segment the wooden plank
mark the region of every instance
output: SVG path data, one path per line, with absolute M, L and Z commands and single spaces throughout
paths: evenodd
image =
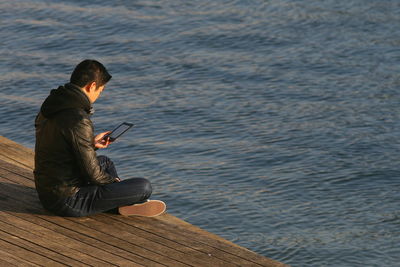
M 194 264 L 197 266 L 201 266 L 212 261 L 216 264 L 230 266 L 235 265 L 250 266 L 255 264 L 251 262 L 246 261 L 241 258 L 233 256 L 227 260 L 227 256 L 221 255 L 220 251 L 213 249 L 204 249 L 203 255 L 207 257 L 198 258 L 198 254 L 193 254 L 189 257 L 185 257 L 185 254 L 176 249 L 177 247 L 191 248 L 191 247 L 184 243 L 176 243 L 176 239 L 181 235 L 181 231 L 179 228 L 178 232 L 168 232 L 169 241 L 174 243 L 172 246 L 173 249 L 160 244 L 154 241 L 140 237 L 137 234 L 139 229 L 134 229 L 130 231 L 126 226 L 130 224 L 125 221 L 121 223 L 126 227 L 119 227 L 120 232 L 124 232 L 124 236 L 128 237 L 136 241 L 135 243 L 144 247 L 148 246 L 158 252 L 164 255 L 168 255 L 178 261 L 182 261 L 187 264 Z M 32 183 L 25 178 L 18 175 L 14 172 L 9 172 L 2 167 L 0 170 L 0 176 L 4 177 L 8 177 L 13 181 L 24 183 Z M 97 223 L 95 220 L 90 221 L 95 224 L 94 228 L 98 231 L 102 228 L 103 234 L 106 230 L 110 231 L 108 226 L 110 221 L 105 221 L 101 224 Z M 23 197 L 27 203 L 31 203 L 35 200 L 29 197 L 29 194 L 23 194 Z M 121 220 L 126 220 L 130 221 L 128 218 L 117 216 Z M 121 221 L 114 221 L 112 225 Z M 204 247 L 208 244 L 200 244 Z M 197 242 L 197 248 L 200 245 Z M 26 174 L 30 176 L 30 173 Z M 87 218 L 86 221 L 91 218 Z M 145 219 L 151 219 L 150 217 Z M 161 235 L 155 235 L 159 237 Z
M 115 231 L 109 224 L 101 226 L 96 224 L 97 227 L 101 227 L 103 231 L 94 228 L 92 225 L 95 221 L 90 219 L 89 217 L 81 218 L 64 218 L 55 216 L 42 216 L 45 218 L 49 221 L 56 221 L 57 225 L 67 227 L 82 235 L 91 237 L 101 241 L 104 243 L 129 251 L 134 251 L 148 260 L 142 263 L 151 264 L 152 260 L 162 265 L 165 264 L 169 266 L 188 266 L 175 259 L 171 258 L 171 256 L 167 254 L 163 254 L 152 246 L 151 242 L 147 243 L 136 244 L 137 239 L 131 236 L 127 235 L 125 231 Z M 27 205 L 31 202 L 25 198 L 23 205 Z M 106 226 L 112 234 L 104 232 Z M 13 200 L 17 201 L 19 200 L 15 199 Z
M 11 184 L 2 184 L 2 178 L 0 178 L 0 185 L 4 188 L 0 202 L 0 207 L 4 210 L 5 205 L 7 205 L 6 209 L 13 213 L 16 217 L 25 212 L 24 206 L 31 205 L 28 212 L 33 212 L 35 216 L 47 222 L 52 224 L 56 227 L 62 229 L 71 229 L 70 233 L 75 232 L 75 238 L 83 243 L 87 246 L 93 246 L 93 241 L 97 241 L 97 242 L 101 249 L 108 247 L 112 249 L 119 248 L 116 252 L 118 256 L 122 251 L 126 261 L 131 260 L 132 264 L 142 264 L 146 266 L 166 266 L 159 258 L 157 262 L 157 257 L 151 258 L 154 253 L 151 253 L 142 248 L 142 249 L 131 243 L 123 241 L 124 240 L 114 237 L 110 238 L 108 234 L 103 234 L 84 225 L 73 221 L 86 221 L 86 218 L 67 218 L 55 216 L 48 213 L 47 216 L 42 209 L 39 202 L 32 202 L 35 198 L 29 194 L 25 194 L 21 199 L 17 197 L 25 192 L 19 190 L 23 187 L 15 187 Z M 25 219 L 32 220 L 32 216 L 26 216 Z M 165 261 L 173 266 L 172 262 Z M 119 233 L 119 236 L 123 236 L 123 233 Z M 91 240 L 87 241 L 90 236 Z
M 147 217 L 145 221 L 141 216 L 134 219 L 134 220 L 125 222 L 148 231 L 152 231 L 153 228 L 157 229 L 157 233 L 165 237 L 172 238 L 176 241 L 191 247 L 200 248 L 204 249 L 205 252 L 212 255 L 215 254 L 221 254 L 228 261 L 238 262 L 242 259 L 249 261 L 254 265 L 277 266 L 287 266 L 287 265 L 271 260 L 246 249 L 234 246 L 235 247 L 230 246 L 224 242 L 201 235 L 192 232 L 190 229 L 168 224 L 160 220 L 153 218 L 150 224 Z M 113 218 L 120 220 L 119 216 Z M 191 238 L 196 235 L 196 239 Z
M 191 256 L 187 259 L 194 263 L 203 264 L 208 263 L 212 260 L 215 264 L 227 266 L 232 264 L 217 257 L 210 258 L 210 254 L 200 249 L 191 247 L 186 244 L 178 243 L 175 238 L 172 240 L 160 235 L 157 231 L 152 231 L 150 232 L 127 223 L 127 221 L 135 220 L 135 218 L 123 218 L 123 220 L 118 220 L 112 221 L 113 227 L 118 227 L 135 235 L 142 237 L 147 240 L 154 242 L 167 247 L 174 251 L 175 249 L 177 255 L 181 255 L 181 257 L 187 257 L 187 254 Z M 110 223 L 110 219 L 115 219 L 115 217 L 121 217 L 117 215 L 100 214 L 93 218 L 96 220 L 105 223 Z M 180 235 L 177 232 L 176 235 Z M 164 217 L 165 215 L 161 216 Z
M 63 263 L 48 257 L 46 253 L 42 247 L 34 246 L 30 243 L 24 240 L 21 240 L 14 236 L 6 233 L 0 230 L 0 248 L 1 250 L 14 255 L 21 259 L 24 259 L 35 264 L 43 266 L 67 266 Z
M 0 257 L 0 266 L 8 266 L 6 267 L 10 266 L 12 267 L 14 266 L 18 266 L 14 264 L 16 263 L 14 263 L 8 259 L 1 259 Z
M 101 256 L 107 257 L 114 263 L 121 266 L 128 264 L 133 267 L 146 265 L 147 266 L 165 266 L 148 261 L 144 258 L 127 251 L 114 246 L 109 245 L 105 243 L 100 240 L 83 235 L 71 229 L 67 228 L 62 225 L 58 225 L 50 220 L 36 216 L 28 216 L 17 213 L 14 214 L 8 213 L 11 217 L 12 216 L 18 217 L 31 223 L 45 228 L 49 230 L 53 231 L 55 236 L 65 237 L 67 239 L 74 240 L 71 242 L 78 242 L 86 247 L 86 252 L 90 255 L 95 256 L 100 253 L 102 254 Z
M 9 223 L 3 221 L 5 217 L 0 212 L 0 236 L 4 236 L 6 237 L 10 235 L 15 239 L 21 240 L 26 246 L 27 243 L 31 247 L 36 251 L 41 251 L 41 254 L 56 261 L 64 263 L 71 266 L 80 266 L 91 265 L 90 263 L 91 261 L 98 266 L 108 266 L 111 264 L 99 260 L 95 258 L 89 258 L 84 254 L 78 251 L 72 251 L 66 248 L 61 245 L 57 245 L 49 239 L 43 238 L 38 235 L 31 232 L 28 229 L 24 230 L 13 225 L 18 224 L 18 220 L 8 221 Z M 70 257 L 74 255 L 76 252 L 76 257 L 80 260 L 76 260 Z
M 95 264 L 97 266 L 103 266 L 118 265 L 117 263 L 121 264 L 118 257 L 112 257 L 112 254 L 98 250 L 97 253 L 93 253 L 90 246 L 86 246 L 82 243 L 71 239 L 65 236 L 61 236 L 45 228 L 26 221 L 18 217 L 2 212 L 0 212 L 0 227 L 2 230 L 32 242 L 33 243 L 46 248 L 62 255 L 63 261 L 65 263 L 72 266 L 82 266 Z M 79 261 L 75 260 L 79 257 Z
M 129 230 L 126 226 L 126 222 L 122 222 L 126 229 L 120 227 L 120 231 L 124 230 L 124 235 L 133 239 L 134 239 L 136 244 L 143 246 L 148 246 L 156 251 L 165 255 L 173 256 L 175 260 L 182 261 L 187 264 L 196 264 L 200 266 L 205 264 L 211 260 L 214 260 L 216 264 L 235 265 L 230 263 L 227 261 L 222 260 L 215 256 L 212 258 L 208 255 L 217 255 L 219 254 L 212 251 L 205 252 L 199 255 L 200 254 L 195 254 L 188 258 L 180 251 L 175 248 L 178 247 L 183 247 L 187 251 L 189 247 L 184 244 L 179 244 L 177 245 L 176 241 L 173 241 L 174 244 L 170 247 L 165 246 L 165 242 L 161 245 L 154 241 L 147 239 L 143 235 L 138 237 L 138 231 L 137 227 L 132 231 L 129 232 Z M 4 163 L 0 167 L 0 176 L 4 177 L 8 177 L 12 181 L 25 184 L 33 185 L 33 183 L 20 175 L 17 174 L 17 171 L 8 171 Z M 107 231 L 110 221 L 103 221 L 103 225 L 97 224 L 94 228 L 98 230 L 102 228 L 104 232 Z M 250 264 L 245 262 L 240 258 L 236 257 L 234 262 L 238 261 L 245 266 Z M 22 171 L 20 172 L 27 176 L 31 176 L 32 174 L 28 172 Z M 121 217 L 120 219 L 126 220 L 128 218 Z M 113 225 L 116 222 L 121 222 L 119 221 L 113 221 Z M 25 201 L 31 201 L 29 198 Z M 95 219 L 92 223 L 96 223 Z M 24 194 L 25 197 L 29 195 Z M 178 235 L 181 233 L 175 233 Z M 170 239 L 166 239 L 172 241 Z M 192 250 L 192 252 L 196 250 Z
M 168 214 L 168 216 L 163 216 L 165 217 L 160 218 L 160 221 L 164 222 L 169 225 L 173 225 L 187 229 L 191 230 L 194 233 L 207 236 L 208 237 L 219 241 L 225 243 L 229 246 L 233 246 L 238 248 L 241 249 L 246 249 L 242 247 L 217 235 L 209 232 L 196 226 L 191 224 L 172 215 Z M 253 253 L 255 252 L 249 251 Z
M 38 265 L 25 260 L 21 259 L 17 257 L 12 254 L 6 252 L 2 250 L 0 250 L 0 259 L 4 262 L 0 266 L 38 266 Z
M 8 253 L 0 249 L 0 258 L 4 260 L 5 261 L 10 262 L 16 265 L 17 266 L 39 266 L 39 265 L 32 262 L 30 262 L 24 259 L 19 258 L 13 254 Z M 7 265 L 0 265 L 1 266 L 9 266 Z M 1 244 L 0 247 L 1 249 Z
M 218 253 L 214 253 L 213 251 L 203 252 L 203 257 L 199 258 L 199 254 L 193 254 L 192 252 L 188 258 L 185 253 L 180 252 L 177 247 L 187 251 L 190 247 L 186 244 L 176 243 L 176 236 L 168 240 L 172 243 L 171 247 L 168 247 L 148 238 L 150 232 L 146 231 L 148 237 L 138 236 L 139 229 L 130 230 L 129 225 L 125 222 L 115 221 L 115 220 L 110 222 L 114 225 L 113 232 L 116 228 L 115 223 L 119 223 L 118 230 L 120 231 L 114 234 L 119 234 L 123 232 L 125 237 L 135 240 L 135 243 L 144 247 L 148 246 L 152 249 L 164 255 L 168 255 L 178 261 L 182 261 L 186 264 L 194 264 L 197 266 L 207 265 L 211 261 L 218 265 L 231 266 L 241 264 L 244 266 L 251 265 L 251 262 L 246 262 L 239 258 L 235 258 L 234 264 L 227 261 L 222 260 L 217 257 L 212 257 L 209 255 L 218 255 Z M 3 186 L 8 187 L 7 192 L 13 191 L 10 197 L 17 195 L 24 195 L 20 201 L 31 204 L 35 202 L 35 197 L 32 197 L 32 194 L 23 193 L 23 192 L 18 193 L 18 190 L 13 189 L 11 184 Z M 10 178 L 10 180 L 26 183 L 31 182 L 25 178 L 18 175 L 14 172 L 10 172 L 0 167 L 0 175 L 1 177 L 5 176 Z M 91 220 L 92 224 L 96 224 L 93 229 L 99 230 L 104 232 L 109 231 L 110 220 L 101 219 L 102 225 L 95 221 L 100 219 L 98 215 L 95 220 Z M 121 219 L 130 221 L 131 219 L 119 216 L 115 216 Z M 90 220 L 90 217 L 85 219 L 85 225 L 87 225 L 87 221 Z M 178 236 L 182 233 L 179 232 L 174 233 Z M 40 209 L 38 201 L 36 206 Z M 28 188 L 30 192 L 34 189 Z M 113 217 L 110 215 L 102 215 L 107 216 Z M 174 234 L 172 231 L 169 235 Z M 160 235 L 152 234 L 159 237 Z M 67 223 L 63 222 L 63 226 Z M 86 228 L 85 231 L 89 231 Z M 77 226 L 70 226 L 73 227 Z
M 151 260 L 148 260 L 141 256 L 130 253 L 126 248 L 122 249 L 117 249 L 116 244 L 108 245 L 107 242 L 94 238 L 88 240 L 87 235 L 85 235 L 89 228 L 77 229 L 81 231 L 76 232 L 77 225 L 70 222 L 70 220 L 81 220 L 81 218 L 65 218 L 54 216 L 43 210 L 40 203 L 37 198 L 36 191 L 32 188 L 10 182 L 4 178 L 0 178 L 0 187 L 2 187 L 0 199 L 0 207 L 7 210 L 14 212 L 17 216 L 22 213 L 33 213 L 35 216 L 53 224 L 54 228 L 66 230 L 66 227 L 71 227 L 71 229 L 75 229 L 75 231 L 67 231 L 69 235 L 74 234 L 75 239 L 82 241 L 82 239 L 85 240 L 87 245 L 95 243 L 98 249 L 104 249 L 114 251 L 118 255 L 122 254 L 126 260 L 130 259 L 133 265 L 135 261 L 141 264 L 145 264 L 147 266 L 160 266 L 163 264 L 159 264 Z M 14 173 L 6 173 L 7 171 L 0 168 L 0 177 L 5 176 L 7 176 L 13 180 L 21 180 L 26 181 L 26 179 L 19 177 Z M 25 219 L 33 221 L 34 216 L 26 216 Z M 91 236 L 96 236 L 93 232 Z
M 2 251 L 0 251 L 0 266 L 5 266 L 9 267 L 18 266 L 15 264 L 17 264 L 12 258 L 4 257 L 4 254 L 3 256 Z
M 0 135 L 0 159 L 7 162 L 11 163 L 23 168 L 33 170 L 34 166 L 34 152 L 30 149 Z
M 9 180 L 12 182 L 16 182 L 12 179 L 17 179 L 18 183 L 34 188 L 35 187 L 33 173 L 32 171 L 12 164 L 11 163 L 0 160 L 0 173 L 4 173 L 4 178 Z
M 112 221 L 113 228 L 107 227 L 111 221 L 105 222 L 104 223 L 97 219 L 97 216 L 90 216 L 86 222 L 86 223 L 90 228 L 95 229 L 103 234 L 107 233 L 111 235 L 117 235 L 123 232 L 124 239 L 129 240 L 134 240 L 135 244 L 143 248 L 146 248 L 148 252 L 151 251 L 159 254 L 165 257 L 169 258 L 169 260 L 163 262 L 171 262 L 173 266 L 196 266 L 207 265 L 206 261 L 193 257 L 188 258 L 185 254 L 177 250 L 160 244 L 149 239 L 144 238 L 134 233 L 128 225 L 124 227 L 119 226 Z M 89 221 L 91 223 L 87 223 Z
M 88 236 L 100 241 L 104 244 L 110 245 L 134 254 L 143 257 L 141 263 L 147 266 L 188 266 L 172 259 L 165 255 L 160 254 L 143 247 L 138 246 L 134 244 L 135 240 L 124 240 L 126 234 L 122 233 L 119 233 L 118 237 L 116 237 L 96 231 L 93 231 L 92 229 L 82 225 L 74 223 L 75 218 L 71 218 L 70 220 L 68 219 L 61 220 L 61 224 L 71 229 L 74 229 L 74 231 L 83 236 Z M 50 219 L 53 221 L 54 218 L 63 219 L 64 218 L 55 217 Z M 57 225 L 60 226 L 60 224 Z
M 197 242 L 198 235 L 191 233 L 188 238 L 186 231 L 187 230 L 174 227 L 159 227 L 157 218 L 145 218 L 152 220 L 149 222 L 138 223 L 138 221 L 142 219 L 140 217 L 129 220 L 117 215 L 110 216 L 111 218 L 125 225 L 127 224 L 135 228 L 130 231 L 138 232 L 142 231 L 157 238 L 161 241 L 166 240 L 172 243 L 175 249 L 184 248 L 186 251 L 191 250 L 191 255 L 195 254 L 194 251 L 203 255 L 202 259 L 208 258 L 208 262 L 214 262 L 217 264 L 227 265 L 252 266 L 262 266 L 262 265 L 231 253 L 222 247 L 213 245 L 208 242 Z M 96 219 L 100 221 L 100 217 L 106 215 L 97 215 Z M 196 239 L 192 238 L 196 235 Z M 157 226 L 153 228 L 154 225 L 158 225 Z
M 65 218 L 54 216 L 50 219 L 53 221 L 61 221 L 58 225 L 64 225 L 84 235 L 91 236 L 101 240 L 105 243 L 110 243 L 114 246 L 125 248 L 130 248 L 134 251 L 138 252 L 141 255 L 154 261 L 172 266 L 185 266 L 193 264 L 190 259 L 185 259 L 186 263 L 182 263 L 181 260 L 174 251 L 166 247 L 161 246 L 154 242 L 147 240 L 131 234 L 124 229 L 117 230 L 113 227 L 109 227 L 110 223 L 99 223 L 89 217 L 79 218 Z M 22 199 L 13 199 L 16 201 L 25 203 L 16 206 L 22 206 L 34 203 L 35 198 L 30 194 L 23 194 Z M 18 192 L 19 188 L 12 188 L 13 186 L 9 184 L 3 184 L 3 187 L 7 188 L 6 192 L 13 192 L 10 194 L 4 193 L 8 198 L 12 198 L 16 195 L 22 194 L 22 192 Z M 39 203 L 37 202 L 35 206 L 39 208 Z M 117 238 L 114 236 L 123 236 L 123 238 Z M 10 173 L 12 175 L 16 175 L 11 173 Z
M 0 266 L 5 266 L 10 267 L 17 266 L 15 262 L 12 262 L 11 259 L 1 259 L 0 257 Z M 1 257 L 1 253 L 0 255 Z

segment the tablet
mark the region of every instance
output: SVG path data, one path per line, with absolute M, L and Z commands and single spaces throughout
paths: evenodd
M 135 125 L 130 123 L 124 122 L 117 127 L 109 134 L 104 136 L 104 140 L 105 139 L 108 137 L 111 142 L 115 141 L 115 140 L 131 128 L 131 127 Z

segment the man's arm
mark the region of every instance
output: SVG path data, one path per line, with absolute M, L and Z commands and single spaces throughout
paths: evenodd
M 88 183 L 101 185 L 102 184 L 108 184 L 114 182 L 115 179 L 107 173 L 101 170 L 94 147 L 94 142 L 93 129 L 92 122 L 86 118 L 82 118 L 70 131 L 71 138 L 72 144 L 72 148 L 76 158 L 77 163 L 80 167 L 81 173 L 87 180 Z

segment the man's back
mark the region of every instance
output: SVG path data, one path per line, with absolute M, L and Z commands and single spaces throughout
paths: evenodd
M 52 201 L 59 197 L 67 197 L 77 192 L 78 188 L 89 183 L 109 183 L 113 179 L 99 168 L 98 163 L 94 149 L 93 128 L 89 115 L 91 110 L 91 105 L 89 100 L 79 88 L 71 84 L 67 84 L 51 91 L 49 96 L 44 102 L 38 115 L 35 121 L 36 134 L 35 157 L 35 171 L 34 171 L 36 186 L 40 196 L 48 201 Z

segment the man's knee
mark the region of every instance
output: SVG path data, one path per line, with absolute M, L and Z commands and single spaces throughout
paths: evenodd
M 148 197 L 145 198 L 149 198 L 152 193 L 152 186 L 149 180 L 148 180 L 144 178 L 139 178 L 137 179 L 141 179 L 143 193 Z
M 121 182 L 119 182 L 124 184 L 124 188 L 130 192 L 134 193 L 138 196 L 140 196 L 140 199 L 143 200 L 147 199 L 151 196 L 152 192 L 152 186 L 149 180 L 148 180 L 144 178 L 129 178 L 131 179 L 126 179 Z

